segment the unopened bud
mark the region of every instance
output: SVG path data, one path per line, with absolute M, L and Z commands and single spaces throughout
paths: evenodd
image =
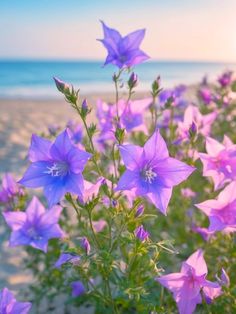
M 137 73 L 136 75 L 133 71 L 132 74 L 131 74 L 129 79 L 128 82 L 129 89 L 131 90 L 138 85 L 138 78 Z
M 81 246 L 85 251 L 87 255 L 90 253 L 90 248 L 91 250 L 90 244 L 87 238 L 85 237 L 83 237 L 81 241 Z
M 195 141 L 197 137 L 198 131 L 197 124 L 193 121 L 191 125 L 190 124 L 189 132 L 189 136 L 191 140 Z
M 57 88 L 60 92 L 64 94 L 68 94 L 70 91 L 70 85 L 55 77 L 53 77 L 55 83 Z
M 137 218 L 142 216 L 144 211 L 144 206 L 142 205 L 138 207 L 136 211 L 135 216 Z

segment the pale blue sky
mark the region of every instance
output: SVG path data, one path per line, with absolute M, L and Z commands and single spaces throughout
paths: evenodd
M 146 28 L 147 32 L 142 47 L 153 59 L 232 61 L 236 61 L 236 0 L 121 0 L 114 1 L 110 0 L 98 1 L 94 0 L 0 0 L 0 58 L 26 58 L 43 59 L 51 58 L 62 59 L 104 59 L 106 52 L 96 38 L 102 38 L 102 32 L 99 19 L 104 20 L 108 25 L 117 29 L 124 35 L 138 28 Z

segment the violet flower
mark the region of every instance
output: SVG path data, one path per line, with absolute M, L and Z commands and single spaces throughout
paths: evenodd
M 209 200 L 194 205 L 198 208 L 204 212 L 208 217 L 210 221 L 210 224 L 208 228 L 209 232 L 213 233 L 218 231 L 222 231 L 226 233 L 232 232 L 236 232 L 236 192 L 235 194 L 236 188 L 236 182 L 233 182 L 227 186 L 219 195 L 217 199 Z
M 189 105 L 185 111 L 184 115 L 184 119 L 183 122 L 179 122 L 178 125 L 178 131 L 180 139 L 183 140 L 189 139 L 189 130 L 193 122 L 195 123 L 199 134 L 201 134 L 205 137 L 209 135 L 211 130 L 211 126 L 215 119 L 216 119 L 217 114 L 218 113 L 214 112 L 204 115 L 202 115 L 197 107 L 190 105 Z
M 229 287 L 230 285 L 230 279 L 228 275 L 224 269 L 224 268 L 221 269 L 220 284 L 223 286 Z
M 215 190 L 219 189 L 223 187 L 225 183 L 229 182 L 236 179 L 236 147 L 228 137 L 224 135 L 224 139 L 222 144 L 212 138 L 208 137 L 206 139 L 206 149 L 207 153 L 198 153 L 199 157 L 203 164 L 203 176 L 212 177 L 214 184 Z
M 198 92 L 199 97 L 204 104 L 209 105 L 211 102 L 213 98 L 212 93 L 210 89 L 208 87 L 204 86 L 203 88 L 202 86 Z
M 77 144 L 82 142 L 83 136 L 83 131 L 82 126 L 74 121 L 70 120 L 67 124 L 68 130 L 70 134 L 70 137 L 74 144 Z
M 103 43 L 104 46 L 107 50 L 108 54 L 104 66 L 110 63 L 116 65 L 118 68 L 129 67 L 139 64 L 145 61 L 149 58 L 139 47 L 145 35 L 145 29 L 135 31 L 123 37 L 121 35 L 117 30 L 107 27 L 104 22 L 101 21 L 103 28 L 104 35 L 104 39 L 98 40 Z
M 2 181 L 2 188 L 0 191 L 0 203 L 4 203 L 5 204 L 11 202 L 12 200 L 13 202 L 15 197 L 24 195 L 24 191 L 23 190 L 17 183 L 14 178 L 10 173 L 7 173 L 3 176 Z
M 80 261 L 80 256 L 76 255 L 77 254 L 67 253 L 61 253 L 61 254 L 58 259 L 54 266 L 56 268 L 60 268 L 63 264 L 68 263 L 72 264 L 73 265 L 78 265 Z
M 47 252 L 48 243 L 49 239 L 56 238 L 61 238 L 65 237 L 65 233 L 59 226 L 58 222 L 62 209 L 60 206 L 54 206 L 49 210 L 45 210 L 44 206 L 40 202 L 37 197 L 33 197 L 32 201 L 29 204 L 25 212 L 13 211 L 15 212 L 4 212 L 3 215 L 7 224 L 12 230 L 10 241 L 10 246 L 29 245 L 42 251 Z
M 229 71 L 227 71 L 221 75 L 218 79 L 218 81 L 222 88 L 226 87 L 230 85 L 232 81 L 232 78 L 233 72 Z
M 26 187 L 33 188 L 44 187 L 44 193 L 48 201 L 49 207 L 50 207 L 58 203 L 67 192 L 80 196 L 82 196 L 84 188 L 82 172 L 88 160 L 92 155 L 74 146 L 70 138 L 67 129 L 57 136 L 54 143 L 52 143 L 48 140 L 34 135 L 32 136 L 31 145 L 29 151 L 29 160 L 32 162 L 22 178 L 19 182 Z
M 12 292 L 7 289 L 8 288 L 3 288 L 0 292 L 0 313 L 3 314 L 25 314 L 29 313 L 30 310 L 32 305 L 30 302 L 18 302 L 15 298 Z
M 174 298 L 177 304 L 178 308 L 180 314 L 192 314 L 198 304 L 202 303 L 202 299 L 201 292 L 202 291 L 205 298 L 210 301 L 212 300 L 221 294 L 221 288 L 219 284 L 215 282 L 208 281 L 206 278 L 207 272 L 207 266 L 203 256 L 203 253 L 201 249 L 199 249 L 189 257 L 186 261 L 182 263 L 181 271 L 178 273 L 173 273 L 156 278 L 159 283 L 172 292 Z
M 126 167 L 126 170 L 119 180 L 117 186 L 116 190 L 129 190 L 134 189 L 136 196 L 143 196 L 148 198 L 162 213 L 166 215 L 166 211 L 172 192 L 172 188 L 186 179 L 194 170 L 196 169 L 176 159 L 169 157 L 168 149 L 164 140 L 157 129 L 143 147 L 129 144 L 119 146 L 120 152 L 124 163 Z
M 212 238 L 213 233 L 211 232 L 206 228 L 200 227 L 193 224 L 191 229 L 192 229 L 193 232 L 197 233 L 201 236 L 204 241 L 209 241 L 210 238 Z
M 84 286 L 82 282 L 80 281 L 76 281 L 71 283 L 72 291 L 72 295 L 73 297 L 77 297 L 83 295 L 86 291 Z

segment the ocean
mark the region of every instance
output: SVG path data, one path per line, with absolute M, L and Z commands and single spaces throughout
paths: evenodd
M 55 76 L 65 81 L 73 84 L 76 88 L 80 88 L 82 94 L 112 92 L 114 87 L 111 77 L 117 68 L 111 65 L 104 67 L 102 61 L 32 61 L 28 60 L 24 61 L 8 61 L 0 60 L 0 98 L 44 99 L 55 98 L 60 96 L 56 89 L 52 78 Z M 161 75 L 162 87 L 167 88 L 179 84 L 193 84 L 201 81 L 203 76 L 206 74 L 211 82 L 225 70 L 232 70 L 236 71 L 236 64 L 229 63 L 203 62 L 150 61 L 137 66 L 134 71 L 139 75 L 140 83 L 136 91 L 149 91 L 153 80 L 159 75 Z

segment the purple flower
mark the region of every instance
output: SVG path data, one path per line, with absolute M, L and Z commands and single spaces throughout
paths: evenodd
M 202 101 L 204 104 L 209 105 L 213 98 L 211 90 L 207 87 L 204 86 L 203 88 L 202 86 L 198 92 L 199 97 Z
M 3 177 L 2 182 L 2 188 L 0 191 L 0 203 L 8 203 L 14 200 L 15 197 L 24 195 L 24 192 L 17 183 L 13 177 L 10 173 L 6 173 Z
M 182 263 L 181 271 L 178 273 L 173 273 L 156 278 L 159 283 L 172 292 L 174 298 L 177 304 L 178 308 L 180 314 L 189 314 L 193 313 L 195 309 L 197 304 L 202 303 L 201 290 L 202 290 L 206 299 L 207 296 L 208 300 L 212 300 L 221 294 L 221 288 L 219 284 L 214 282 L 209 281 L 206 279 L 207 271 L 207 266 L 203 256 L 203 252 L 199 249 L 189 257 L 186 261 Z
M 27 314 L 31 308 L 31 303 L 27 302 L 18 302 L 15 298 L 13 294 L 7 288 L 3 288 L 0 292 L 0 313 L 3 314 Z
M 92 224 L 95 231 L 95 232 L 99 233 L 98 232 L 104 231 L 103 230 L 107 225 L 106 221 L 102 219 L 101 219 L 97 221 L 93 221 Z
M 77 122 L 73 121 L 70 120 L 67 125 L 69 133 L 70 133 L 70 137 L 71 139 L 74 143 L 75 144 L 81 143 L 83 138 L 83 130 L 81 125 L 76 123 Z
M 92 199 L 98 195 L 99 191 L 99 190 L 101 186 L 104 181 L 104 179 L 103 177 L 99 177 L 97 180 L 97 182 L 93 184 L 93 183 L 90 182 L 85 180 L 84 183 L 84 191 L 82 197 L 80 195 L 79 198 L 80 202 L 84 204 L 91 201 Z
M 39 201 L 36 197 L 33 197 L 25 212 L 13 211 L 15 212 L 4 212 L 3 215 L 7 224 L 12 230 L 10 241 L 10 246 L 29 245 L 45 252 L 47 251 L 48 243 L 49 239 L 56 238 L 61 238 L 65 237 L 65 234 L 58 224 L 58 222 L 62 209 L 60 206 L 55 206 L 50 209 L 46 211 L 43 205 Z
M 142 242 L 143 242 L 148 239 L 149 236 L 149 232 L 144 229 L 143 225 L 140 225 L 140 226 L 136 228 L 134 232 L 136 237 Z
M 85 251 L 87 255 L 90 253 L 91 247 L 89 242 L 87 238 L 85 237 L 83 237 L 81 241 L 81 246 Z
M 183 140 L 189 139 L 189 130 L 193 122 L 195 123 L 197 129 L 199 134 L 201 134 L 205 137 L 209 135 L 211 130 L 211 126 L 215 119 L 216 119 L 217 114 L 218 113 L 214 112 L 204 115 L 202 115 L 197 107 L 191 105 L 190 104 L 185 111 L 184 116 L 184 121 L 178 123 L 178 131 L 180 139 Z
M 21 184 L 30 188 L 44 187 L 44 193 L 48 201 L 50 207 L 58 203 L 65 194 L 65 193 L 69 192 L 82 197 L 83 189 L 84 189 L 82 172 L 84 167 L 91 155 L 85 151 L 81 150 L 73 145 L 67 130 L 66 130 L 57 136 L 54 143 L 52 143 L 46 139 L 33 135 L 31 142 L 31 146 L 29 150 L 29 158 L 32 163 L 31 164 L 20 181 Z
M 77 265 L 80 261 L 80 256 L 70 253 L 61 253 L 61 254 L 54 266 L 56 268 L 60 268 L 63 264 L 67 263 L 71 263 L 73 265 Z
M 224 73 L 218 78 L 218 81 L 223 88 L 229 86 L 231 84 L 232 80 L 232 76 L 233 72 L 229 71 L 228 71 Z
M 126 67 L 130 67 L 141 63 L 145 61 L 149 58 L 139 47 L 145 35 L 145 29 L 135 31 L 123 37 L 120 34 L 117 30 L 107 27 L 104 22 L 101 22 L 103 27 L 104 39 L 98 40 L 103 43 L 104 46 L 107 50 L 108 54 L 104 66 L 110 63 L 115 65 L 120 68 Z
M 126 170 L 119 180 L 116 190 L 129 190 L 134 189 L 136 196 L 143 196 L 148 198 L 162 213 L 166 215 L 166 211 L 172 192 L 173 186 L 177 185 L 186 179 L 195 169 L 195 168 L 173 158 L 169 157 L 168 149 L 164 140 L 161 136 L 158 129 L 146 143 L 144 147 L 128 144 L 119 146 L 120 152 L 124 163 L 127 169 Z
M 233 182 L 227 186 L 219 195 L 217 199 L 212 200 L 208 200 L 204 202 L 194 205 L 200 209 L 209 217 L 210 223 L 209 228 L 209 232 L 213 233 L 219 231 L 223 231 L 227 233 L 236 231 L 236 192 L 235 194 L 236 188 L 236 182 Z
M 225 183 L 229 182 L 236 179 L 236 147 L 228 137 L 224 136 L 223 145 L 214 139 L 209 137 L 206 138 L 206 149 L 207 153 L 200 153 L 198 154 L 203 164 L 203 176 L 209 176 L 213 179 L 215 191 L 216 190 L 223 187 Z
M 192 231 L 199 234 L 203 239 L 204 241 L 208 241 L 212 236 L 213 235 L 212 232 L 210 232 L 207 228 L 203 228 L 195 225 L 192 226 Z
M 224 269 L 223 267 L 221 271 L 220 284 L 225 286 L 228 287 L 230 286 L 230 279 L 228 275 Z
M 73 297 L 77 297 L 83 295 L 86 291 L 84 286 L 82 282 L 80 281 L 76 281 L 71 283 L 72 291 L 72 295 Z

